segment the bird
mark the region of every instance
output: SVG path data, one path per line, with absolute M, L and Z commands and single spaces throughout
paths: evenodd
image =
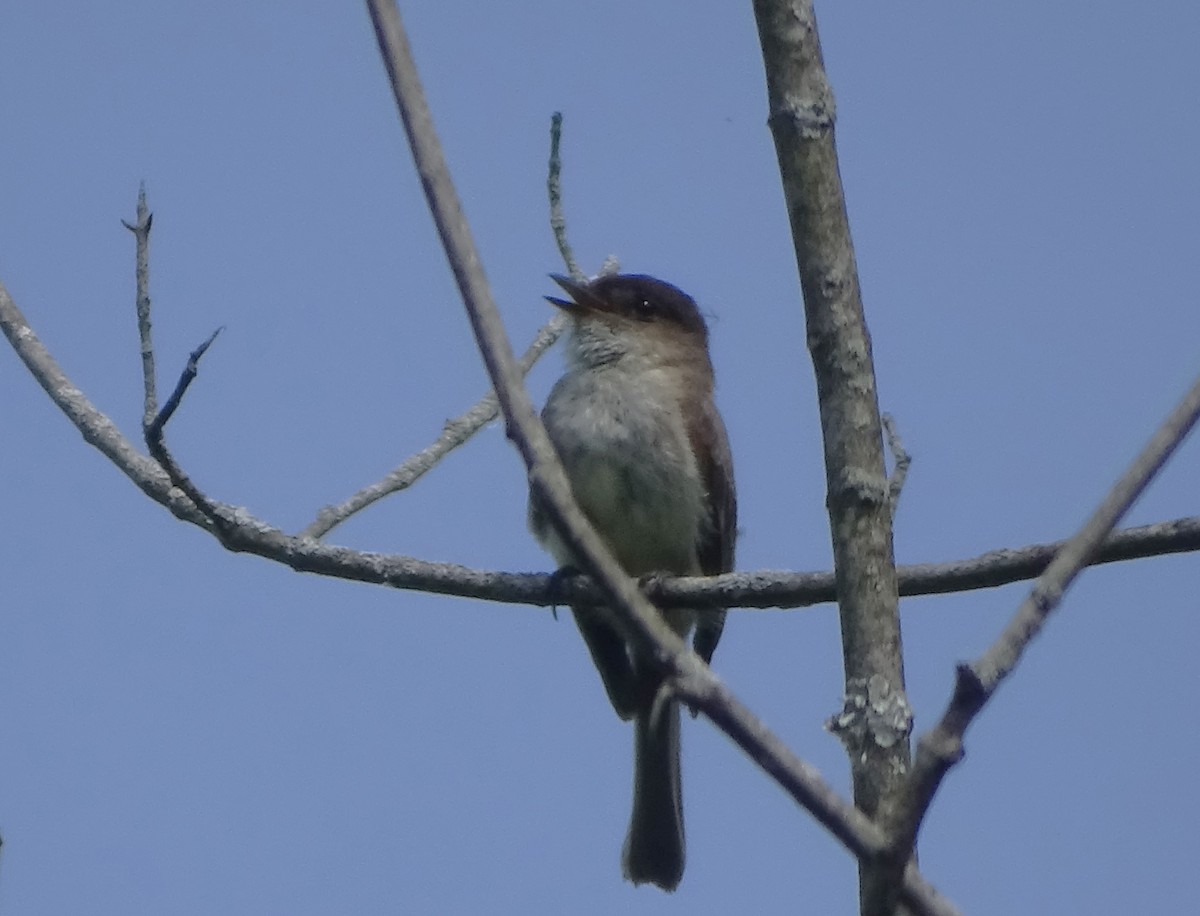
M 732 459 L 726 428 L 714 400 L 714 380 L 706 323 L 695 301 L 675 285 L 645 274 L 609 274 L 586 282 L 551 274 L 569 298 L 545 297 L 570 318 L 565 347 L 566 371 L 551 390 L 541 417 L 568 477 L 575 500 L 628 575 L 635 577 L 717 575 L 734 566 L 737 506 Z M 677 700 L 659 696 L 662 679 L 651 660 L 638 656 L 602 608 L 579 606 L 571 610 L 617 715 L 635 721 L 633 809 L 622 853 L 622 874 L 635 885 L 647 883 L 672 892 L 683 878 L 685 851 L 680 765 L 680 714 Z M 725 612 L 666 607 L 659 613 L 682 638 L 695 627 L 693 648 L 708 663 L 723 632 Z M 529 529 L 565 571 L 575 569 L 574 559 L 556 534 L 536 496 L 531 494 L 528 511 Z

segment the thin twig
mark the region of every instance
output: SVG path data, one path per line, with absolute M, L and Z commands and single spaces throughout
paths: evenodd
M 131 224 L 123 219 L 122 224 L 135 235 L 136 243 L 135 273 L 136 289 L 135 303 L 142 361 L 144 398 L 143 429 L 147 428 L 153 421 L 157 413 L 157 403 L 155 369 L 151 330 L 151 302 L 149 294 L 149 242 L 152 223 L 152 214 L 147 207 L 144 181 L 139 186 L 135 223 Z
M 144 181 L 139 187 L 135 225 L 122 220 L 126 228 L 133 232 L 136 240 L 136 310 L 142 358 L 144 396 L 143 435 L 151 456 L 166 474 L 173 490 L 181 491 L 194 508 L 200 513 L 211 530 L 223 541 L 229 524 L 221 514 L 219 506 L 202 493 L 177 464 L 165 444 L 163 433 L 166 424 L 175 413 L 198 371 L 198 363 L 224 328 L 220 326 L 190 354 L 175 388 L 161 410 L 157 409 L 156 381 L 151 328 L 151 302 L 149 292 L 149 239 L 153 219 L 146 202 Z
M 321 538 L 353 515 L 387 496 L 410 487 L 450 452 L 467 441 L 485 426 L 495 420 L 500 413 L 494 389 L 490 391 L 464 413 L 446 422 L 440 435 L 427 447 L 412 455 L 380 480 L 362 489 L 341 503 L 322 508 L 315 519 L 300 533 L 301 537 Z M 540 357 L 561 335 L 567 321 L 564 315 L 556 315 L 540 329 L 518 362 L 523 376 Z
M 341 503 L 322 508 L 314 521 L 301 532 L 302 537 L 321 538 L 353 515 L 385 497 L 410 487 L 451 451 L 464 443 L 500 414 L 494 388 L 463 414 L 447 422 L 438 438 L 424 449 L 408 458 L 379 481 L 362 489 Z M 568 272 L 576 279 L 586 279 L 576 263 L 566 233 L 566 223 L 562 205 L 561 182 L 562 161 L 560 155 L 562 115 L 555 111 L 551 123 L 547 185 L 551 228 Z M 523 377 L 542 355 L 561 335 L 567 324 L 566 316 L 557 313 L 537 334 L 519 361 Z
M 176 517 L 207 529 L 211 527 L 208 521 L 178 489 L 172 487 L 168 477 L 158 464 L 144 455 L 120 431 L 110 418 L 97 409 L 71 380 L 45 347 L 5 288 L 0 283 L 0 328 L 37 382 L 88 443 L 103 454 L 149 497 L 169 509 Z
M 160 437 L 164 426 L 170 420 L 198 372 L 198 363 L 224 328 L 220 326 L 210 336 L 191 352 L 174 390 L 163 407 L 148 425 L 146 432 L 147 438 Z
M 561 171 L 562 167 L 560 151 L 563 116 L 561 112 L 554 112 L 551 121 L 551 145 L 548 170 L 547 186 L 550 209 L 550 225 L 561 256 L 570 276 L 577 280 L 583 280 L 585 276 L 575 260 L 574 254 L 566 235 L 566 221 L 562 204 L 561 183 Z
M 894 842 L 891 854 L 898 861 L 906 860 L 914 845 L 920 824 L 945 774 L 963 757 L 963 734 L 1011 671 L 1060 603 L 1067 589 L 1087 565 L 1115 526 L 1150 483 L 1200 418 L 1200 381 L 1199 377 L 1077 534 L 1068 540 L 1036 582 L 998 639 L 977 661 L 958 666 L 953 695 L 939 723 L 919 740 L 914 768 L 901 803 L 881 820 Z
M 183 492 L 212 525 L 212 529 L 224 545 L 229 531 L 233 525 L 223 507 L 203 493 L 177 463 L 165 444 L 164 429 L 181 403 L 183 397 L 198 373 L 198 363 L 224 328 L 220 327 L 191 352 L 174 390 L 161 410 L 145 429 L 145 440 L 150 453 L 167 474 L 172 484 Z

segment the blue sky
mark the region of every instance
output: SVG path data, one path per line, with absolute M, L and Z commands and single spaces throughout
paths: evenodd
M 675 896 L 622 883 L 617 861 L 628 814 L 631 734 L 612 714 L 573 625 L 543 612 L 318 579 L 224 550 L 143 497 L 69 426 L 11 354 L 0 353 L 1 502 L 8 523 L 0 527 L 0 908 L 11 914 L 610 913 L 854 913 L 853 860 L 703 720 L 684 724 L 688 872 Z M 168 436 L 178 458 L 206 491 L 292 531 L 424 446 L 487 385 L 410 164 L 364 8 L 312 2 L 113 3 L 10 4 L 0 20 L 0 277 L 74 381 L 133 438 L 141 415 L 129 219 L 143 179 L 155 214 L 152 286 L 160 375 L 169 386 L 195 343 L 225 324 Z M 942 4 L 822 4 L 817 10 L 838 108 L 838 142 L 882 397 L 914 458 L 895 533 L 899 562 L 940 561 L 1067 535 L 1085 517 L 1200 368 L 1195 284 L 1200 10 L 1193 4 Z M 519 348 L 547 317 L 548 272 L 562 270 L 547 224 L 544 186 L 549 114 L 564 111 L 565 204 L 578 259 L 593 272 L 609 254 L 691 291 L 710 315 L 720 396 L 736 456 L 741 512 L 739 568 L 820 570 L 830 565 L 820 442 L 794 264 L 766 117 L 761 61 L 749 3 L 442 3 L 403 5 L 419 69 L 497 300 Z M 969 914 L 1155 912 L 1176 908 L 1195 858 L 1200 748 L 1193 726 L 1200 560 L 1184 555 L 1090 571 L 968 737 L 968 758 L 947 780 L 922 834 L 922 867 Z M 522 466 L 495 423 L 416 486 L 337 529 L 332 542 L 491 569 L 549 570 L 525 528 Z M 733 613 L 715 665 L 742 698 L 836 785 L 847 788 L 845 755 L 821 725 L 841 702 L 840 652 L 833 608 Z M 920 731 L 942 711 L 956 661 L 981 653 L 1025 593 L 1016 587 L 903 603 L 908 683 Z M 1132 513 L 1134 524 L 1200 513 L 1192 440 Z M 552 352 L 529 381 L 540 401 L 562 365 Z

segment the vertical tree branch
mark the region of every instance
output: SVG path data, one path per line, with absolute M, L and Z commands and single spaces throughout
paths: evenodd
M 834 100 L 824 70 L 814 13 L 810 0 L 755 0 L 754 5 L 766 71 L 770 125 L 776 146 L 804 300 L 808 345 L 815 369 L 825 456 L 827 492 L 842 636 L 847 707 L 835 725 L 850 754 L 856 804 L 872 818 L 903 784 L 910 763 L 907 738 L 911 717 L 904 689 L 896 578 L 892 546 L 892 516 L 870 342 L 864 315 L 834 141 Z M 881 916 L 892 911 L 900 872 L 870 861 L 860 864 L 860 899 L 863 913 Z

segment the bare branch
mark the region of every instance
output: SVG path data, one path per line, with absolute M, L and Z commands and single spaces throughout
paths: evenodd
M 1059 605 L 1068 587 L 1091 560 L 1105 539 L 1200 418 L 1200 378 L 1160 427 L 1078 533 L 1068 540 L 1033 586 L 1029 594 L 995 643 L 975 663 L 958 665 L 953 696 L 939 723 L 919 740 L 914 768 L 901 803 L 881 820 L 894 840 L 893 856 L 905 861 L 914 845 L 920 824 L 947 771 L 962 758 L 964 733 Z
M 769 570 L 756 572 L 736 572 L 708 578 L 666 578 L 653 582 L 646 592 L 655 603 L 668 606 L 787 609 L 830 603 L 836 600 L 835 576 L 830 572 L 790 572 Z M 899 590 L 904 597 L 952 593 L 995 587 L 1031 579 L 1041 574 L 1067 542 L 1057 542 L 991 551 L 977 557 L 936 564 L 905 565 L 897 567 Z M 1200 517 L 1188 517 L 1114 532 L 1089 561 L 1089 566 L 1200 550 Z M 583 588 L 587 585 L 581 580 L 572 586 Z M 590 593 L 582 593 L 579 599 L 586 600 Z
M 1055 542 L 994 550 L 976 557 L 944 563 L 906 565 L 898 568 L 901 596 L 912 596 L 952 593 L 1000 586 L 1034 578 L 1041 574 L 1067 542 L 1061 539 Z M 1200 550 L 1200 517 L 1186 517 L 1114 532 L 1089 561 L 1089 566 Z
M 674 684 L 677 696 L 704 713 L 740 747 L 797 802 L 833 834 L 862 862 L 875 861 L 887 851 L 876 844 L 887 836 L 857 808 L 843 801 L 814 768 L 798 757 L 747 708 L 743 705 L 697 656 L 688 653 L 687 664 L 681 667 Z M 901 898 L 917 912 L 929 916 L 956 916 L 960 911 L 926 881 L 913 864 L 904 871 Z
M 221 515 L 235 518 L 248 529 L 225 546 L 285 565 L 296 571 L 500 603 L 550 607 L 556 603 L 595 603 L 603 596 L 584 577 L 554 584 L 549 574 L 495 572 L 401 556 L 362 552 L 317 544 L 304 537 L 291 537 L 241 508 L 217 502 Z M 107 416 L 90 403 L 50 355 L 2 284 L 0 284 L 0 328 L 30 372 L 87 442 L 99 450 L 143 492 L 181 519 L 211 531 L 212 524 L 153 461 L 140 453 Z M 835 601 L 834 574 L 827 572 L 809 573 L 764 571 L 731 573 L 716 577 L 655 580 L 647 593 L 657 603 L 695 607 L 792 608 L 813 606 Z M 898 568 L 901 593 L 907 596 L 953 592 L 997 586 L 1036 577 L 1066 542 L 988 552 L 975 558 L 940 564 L 922 564 Z M 1200 550 L 1200 516 L 1133 528 L 1114 533 L 1090 562 L 1096 564 Z
M 223 532 L 227 527 L 215 504 L 204 495 L 180 469 L 167 449 L 163 440 L 164 427 L 174 414 L 198 372 L 198 363 L 223 329 L 219 327 L 191 353 L 174 390 L 161 410 L 155 410 L 157 400 L 151 325 L 151 302 L 149 292 L 149 243 L 152 220 L 146 201 L 144 182 L 139 188 L 136 224 L 121 221 L 136 237 L 136 309 L 143 366 L 144 400 L 143 431 L 151 455 L 167 475 L 173 489 L 181 490 L 192 506 L 203 516 L 211 531 L 223 540 Z

